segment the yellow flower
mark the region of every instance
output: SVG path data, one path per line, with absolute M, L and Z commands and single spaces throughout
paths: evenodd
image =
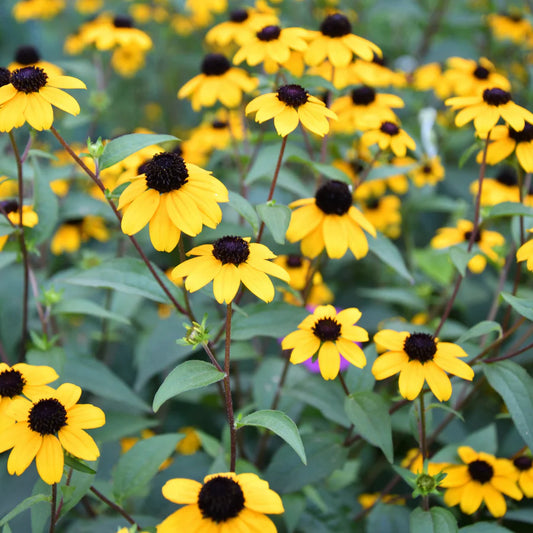
M 419 448 L 412 448 L 407 453 L 405 457 L 401 462 L 400 467 L 407 468 L 412 472 L 416 474 L 422 473 L 424 469 L 424 462 L 421 454 Z M 427 462 L 427 474 L 432 477 L 440 473 L 447 465 L 447 463 L 441 463 Z
M 391 494 L 387 494 L 383 495 L 380 493 L 365 493 L 359 495 L 357 499 L 359 503 L 363 509 L 368 509 L 374 506 L 378 501 L 385 504 L 401 505 L 405 505 L 406 499 L 398 495 Z
M 434 156 L 430 158 L 425 157 L 418 166 L 409 173 L 413 182 L 416 187 L 422 187 L 426 185 L 434 185 L 444 179 L 445 171 L 439 156 Z
M 446 476 L 441 482 L 440 486 L 447 489 L 444 495 L 445 505 L 452 506 L 459 504 L 462 512 L 466 514 L 474 514 L 484 502 L 493 517 L 500 517 L 505 514 L 507 507 L 503 494 L 517 500 L 522 499 L 522 494 L 516 483 L 518 476 L 510 460 L 497 458 L 487 453 L 475 451 L 467 446 L 460 446 L 457 451 L 464 465 L 451 465 L 445 469 Z
M 178 432 L 184 434 L 184 438 L 179 441 L 176 447 L 177 452 L 183 455 L 191 455 L 197 452 L 201 445 L 201 441 L 199 436 L 194 427 L 188 426 L 179 429 Z
M 360 319 L 362 313 L 356 308 L 348 308 L 337 313 L 336 309 L 331 305 L 322 305 L 315 308 L 313 314 L 308 316 L 298 325 L 298 329 L 287 335 L 282 341 L 282 349 L 291 350 L 290 363 L 299 364 L 317 355 L 321 374 L 325 380 L 335 379 L 340 371 L 341 355 L 354 366 L 362 369 L 366 364 L 366 358 L 361 348 L 355 343 L 369 340 L 367 331 L 361 327 L 354 324 Z
M 7 217 L 14 226 L 18 226 L 20 221 L 20 209 L 16 200 L 7 200 L 5 201 L 0 201 L 0 213 Z M 22 208 L 22 225 L 26 227 L 33 227 L 37 224 L 39 219 L 37 214 L 30 205 L 24 205 Z M 0 235 L 0 251 L 2 250 L 9 236 L 10 235 Z
M 366 146 L 370 146 L 377 143 L 381 151 L 390 148 L 395 155 L 402 157 L 406 155 L 407 149 L 415 150 L 416 146 L 415 141 L 394 121 L 390 121 L 386 120 L 381 122 L 379 126 L 368 130 L 364 132 L 361 138 L 361 143 Z
M 533 239 L 528 240 L 528 241 L 518 248 L 516 255 L 518 262 L 527 261 L 527 269 L 533 272 Z M 533 232 L 533 228 L 528 230 L 529 232 Z
M 202 73 L 189 80 L 178 92 L 178 99 L 190 97 L 193 110 L 197 111 L 204 107 L 211 107 L 219 100 L 224 106 L 231 108 L 236 107 L 241 103 L 243 92 L 248 93 L 254 90 L 258 84 L 258 80 L 249 76 L 244 70 L 232 67 L 229 61 L 224 55 L 211 53 L 204 57 L 201 68 Z
M 337 119 L 337 115 L 333 112 L 319 99 L 311 95 L 300 85 L 293 84 L 280 87 L 276 93 L 269 93 L 257 97 L 248 104 L 245 111 L 247 115 L 256 112 L 255 121 L 261 123 L 274 118 L 274 125 L 278 134 L 283 137 L 294 131 L 300 122 L 307 129 L 320 136 L 326 135 L 329 131 L 330 126 L 327 117 Z
M 308 47 L 304 54 L 304 60 L 308 65 L 313 66 L 320 64 L 325 60 L 329 60 L 334 67 L 345 67 L 352 61 L 354 54 L 368 61 L 372 60 L 374 53 L 381 56 L 381 50 L 372 42 L 363 38 L 353 34 L 351 24 L 347 17 L 341 13 L 335 13 L 327 16 L 320 25 L 320 31 L 310 32 L 310 42 Z
M 368 251 L 368 242 L 362 228 L 375 237 L 376 233 L 375 229 L 359 210 L 352 205 L 352 195 L 347 185 L 342 182 L 333 180 L 328 181 L 317 190 L 314 198 L 301 199 L 291 203 L 290 207 L 295 209 L 292 213 L 290 222 L 286 235 L 289 242 L 301 241 L 301 249 L 303 254 L 311 258 L 318 256 L 325 247 L 329 258 L 342 258 L 349 248 L 357 259 L 364 257 Z
M 155 249 L 162 251 L 172 251 L 178 243 L 182 231 L 188 235 L 195 236 L 201 232 L 203 225 L 214 229 L 223 217 L 218 203 L 228 201 L 228 193 L 226 187 L 209 172 L 190 163 L 185 163 L 183 158 L 172 152 L 163 152 L 154 156 L 142 169 L 143 173 L 132 179 L 132 183 L 121 193 L 118 208 L 123 210 L 122 229 L 128 236 L 138 232 L 149 222 L 150 238 Z
M 69 383 L 64 383 L 51 392 L 27 393 L 30 400 L 23 398 L 15 398 L 5 412 L 12 420 L 11 425 L 0 432 L 0 452 L 12 449 L 7 463 L 8 473 L 19 475 L 23 473 L 35 458 L 39 476 L 48 484 L 58 483 L 63 476 L 64 458 L 63 448 L 72 455 L 81 459 L 92 461 L 99 457 L 99 451 L 94 441 L 84 430 L 102 426 L 105 422 L 105 416 L 102 410 L 90 404 L 77 404 L 82 392 L 80 387 Z
M 111 59 L 111 64 L 114 70 L 123 77 L 132 77 L 145 65 L 146 57 L 144 51 L 134 47 L 121 46 L 114 49 Z
M 522 44 L 532 36 L 533 32 L 533 28 L 530 21 L 519 11 L 515 11 L 510 13 L 490 13 L 487 17 L 487 21 L 489 26 L 492 30 L 496 38 L 500 40 L 510 40 L 517 44 Z
M 162 490 L 163 496 L 174 503 L 185 505 L 157 526 L 157 533 L 174 533 L 179 530 L 194 533 L 202 531 L 206 533 L 242 531 L 261 531 L 261 533 L 275 533 L 276 527 L 265 514 L 279 514 L 285 512 L 281 499 L 269 486 L 267 482 L 260 479 L 256 474 L 248 473 L 236 474 L 231 472 L 208 475 L 204 479 L 203 484 L 193 480 L 180 478 L 172 479 L 166 482 Z
M 362 206 L 362 212 L 365 217 L 375 228 L 391 238 L 395 239 L 399 237 L 401 230 L 401 224 L 402 218 L 400 210 L 401 206 L 401 200 L 396 196 L 392 195 L 388 195 L 377 198 L 371 198 L 366 200 Z
M 443 76 L 443 72 L 441 64 L 437 62 L 432 62 L 418 67 L 411 75 L 412 85 L 416 90 L 421 91 L 433 90 L 439 99 L 444 99 L 451 95 L 451 88 L 447 79 Z
M 461 127 L 473 120 L 475 129 L 480 136 L 485 136 L 496 125 L 501 117 L 508 122 L 511 127 L 518 131 L 522 130 L 525 126 L 526 121 L 533 123 L 533 114 L 526 109 L 514 103 L 510 93 L 500 88 L 486 88 L 482 94 L 473 96 L 463 96 L 453 97 L 446 100 L 445 104 L 452 107 L 452 110 L 456 110 L 461 109 L 455 117 L 455 122 L 456 126 Z
M 81 27 L 81 32 L 85 44 L 93 44 L 99 50 L 109 50 L 116 47 L 129 47 L 144 51 L 150 50 L 153 44 L 149 35 L 143 31 L 134 27 L 132 18 L 124 15 L 119 15 L 112 17 L 108 14 L 103 14 L 94 20 Z
M 468 356 L 461 347 L 455 344 L 447 342 L 441 342 L 431 335 L 424 333 L 410 333 L 405 331 L 381 330 L 374 337 L 374 341 L 380 348 L 386 351 L 375 360 L 372 370 L 374 377 L 378 380 L 385 379 L 399 372 L 399 389 L 402 396 L 409 400 L 414 400 L 420 393 L 425 382 L 427 382 L 431 390 L 439 401 L 446 401 L 451 397 L 452 389 L 450 380 L 446 372 L 470 381 L 473 379 L 474 373 L 470 366 L 459 359 Z
M 518 484 L 523 494 L 528 498 L 533 498 L 533 462 L 530 456 L 522 455 L 521 456 L 515 457 L 512 462 L 514 466 L 518 472 Z
M 87 15 L 94 13 L 102 8 L 104 4 L 103 0 L 76 0 L 75 8 L 79 13 Z
M 105 225 L 102 217 L 91 215 L 85 217 L 77 219 L 70 219 L 66 221 L 59 227 L 51 241 L 51 250 L 54 255 L 59 255 L 63 253 L 71 253 L 79 250 L 81 243 L 93 238 L 101 242 L 109 240 L 109 232 Z
M 503 202 L 520 202 L 520 195 L 518 185 L 518 179 L 516 171 L 512 166 L 503 166 L 499 171 L 495 178 L 484 178 L 480 201 L 482 206 L 491 206 Z M 470 191 L 473 195 L 477 195 L 479 188 L 479 179 L 471 182 Z M 500 127 L 498 125 L 495 130 Z
M 380 54 L 374 53 L 372 58 L 368 60 L 357 58 L 349 67 L 349 74 L 352 84 L 365 84 L 374 87 L 384 87 L 388 86 L 399 87 L 404 87 L 407 83 L 406 75 L 402 72 L 394 71 L 387 66 L 385 57 Z
M 15 70 L 30 66 L 34 66 L 43 69 L 48 76 L 59 76 L 63 74 L 63 69 L 49 62 L 42 60 L 39 51 L 34 46 L 28 45 L 22 45 L 16 51 L 14 61 L 7 66 L 8 70 L 12 72 Z
M 283 268 L 269 261 L 277 257 L 265 246 L 258 243 L 250 243 L 250 238 L 243 238 L 235 236 L 225 236 L 215 241 L 213 245 L 207 244 L 198 246 L 189 251 L 187 255 L 199 256 L 180 263 L 171 273 L 171 279 L 175 280 L 186 276 L 185 286 L 188 291 L 195 292 L 213 280 L 213 290 L 215 298 L 219 303 L 231 303 L 238 291 L 241 282 L 255 295 L 266 302 L 272 301 L 275 293 L 274 287 L 267 274 L 277 277 L 285 281 L 289 282 L 289 275 Z
M 21 126 L 26 122 L 38 130 L 50 129 L 53 122 L 53 105 L 73 115 L 79 115 L 80 107 L 74 98 L 60 89 L 86 88 L 85 84 L 76 78 L 68 76 L 48 76 L 43 69 L 31 66 L 13 71 L 8 83 L 0 87 L 0 131 L 8 131 Z
M 194 21 L 195 25 L 199 27 L 203 27 L 211 23 L 213 13 L 221 13 L 227 10 L 227 0 L 185 0 L 185 10 L 191 12 L 191 17 Z
M 66 0 L 20 0 L 13 6 L 13 15 L 18 22 L 34 19 L 49 19 L 54 17 L 64 9 L 66 5 Z
M 444 73 L 444 77 L 446 81 L 451 87 L 452 91 L 459 96 L 469 96 L 482 93 L 485 89 L 498 88 L 508 92 L 511 88 L 511 85 L 507 78 L 496 71 L 494 64 L 487 59 L 483 57 L 478 61 L 456 57 L 447 58 L 447 64 L 448 68 Z

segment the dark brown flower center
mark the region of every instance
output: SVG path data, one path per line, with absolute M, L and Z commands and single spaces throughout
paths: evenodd
M 517 142 L 528 142 L 533 140 L 533 125 L 526 121 L 523 130 L 515 130 L 510 126 L 508 126 L 509 130 L 509 136 Z
M 474 77 L 478 79 L 483 80 L 487 79 L 489 77 L 490 73 L 488 69 L 478 64 L 473 73 Z
M 48 77 L 44 70 L 41 68 L 33 66 L 29 66 L 13 71 L 11 75 L 10 81 L 15 88 L 20 92 L 29 93 L 37 92 L 46 85 Z
M 517 175 L 514 168 L 510 166 L 504 166 L 499 172 L 496 178 L 497 181 L 502 184 L 511 187 L 515 187 L 518 183 Z
M 265 27 L 256 34 L 257 38 L 262 41 L 266 42 L 278 39 L 280 35 L 281 31 L 281 27 L 274 25 L 270 25 Z
M 358 174 L 363 171 L 365 167 L 363 163 L 360 159 L 353 159 L 349 161 L 349 164 L 352 170 L 355 174 Z
M 17 212 L 18 208 L 18 202 L 15 200 L 8 200 L 4 201 L 0 201 L 0 211 L 6 215 L 10 213 Z
M 81 217 L 77 217 L 79 218 L 71 218 L 65 221 L 64 223 L 65 225 L 77 228 L 79 228 L 82 226 L 84 219 Z
M 6 68 L 4 67 L 0 67 L 0 87 L 1 87 L 10 83 L 10 79 L 11 75 L 10 71 Z
M 347 213 L 352 204 L 352 196 L 349 188 L 346 183 L 335 180 L 330 180 L 319 188 L 315 195 L 315 200 L 316 204 L 324 213 L 329 214 L 343 215 Z
M 289 268 L 300 268 L 302 265 L 302 257 L 298 255 L 294 254 L 293 254 L 286 256 L 286 266 Z
M 470 476 L 473 480 L 477 481 L 483 484 L 491 480 L 494 474 L 493 468 L 490 464 L 483 460 L 476 460 L 468 464 L 468 469 Z
M 421 171 L 425 174 L 430 174 L 432 173 L 432 169 L 430 165 L 429 164 L 425 164 L 421 169 Z
M 24 65 L 31 65 L 37 63 L 40 59 L 40 54 L 34 46 L 28 45 L 18 47 L 15 53 L 15 62 Z
M 0 373 L 0 398 L 5 397 L 12 398 L 21 394 L 26 381 L 20 372 L 14 369 L 10 369 Z
M 114 17 L 113 21 L 113 25 L 117 28 L 132 28 L 133 26 L 133 20 L 131 17 L 124 15 L 118 15 Z
M 490 89 L 485 89 L 483 93 L 483 100 L 489 105 L 494 106 L 498 106 L 507 104 L 512 99 L 510 93 L 502 89 L 498 88 L 494 88 Z
M 65 408 L 56 398 L 40 399 L 36 404 L 34 404 L 29 413 L 28 423 L 31 430 L 42 435 L 54 435 L 63 427 L 67 424 L 67 413 Z
M 235 10 L 230 13 L 230 21 L 234 22 L 241 23 L 247 20 L 249 16 L 247 10 L 243 9 L 237 9 L 239 10 Z
M 201 69 L 202 73 L 208 76 L 220 76 L 227 72 L 231 67 L 231 65 L 229 61 L 224 55 L 216 53 L 212 53 L 205 56 L 202 62 Z
M 513 461 L 514 466 L 519 470 L 524 471 L 531 469 L 533 463 L 531 457 L 525 456 L 520 456 L 516 458 Z
M 381 124 L 380 129 L 382 132 L 390 136 L 394 136 L 399 134 L 400 129 L 397 125 L 389 121 L 386 121 Z
M 224 522 L 232 518 L 236 518 L 244 508 L 245 504 L 245 500 L 243 492 L 239 484 L 232 479 L 223 476 L 219 476 L 210 479 L 202 487 L 198 496 L 198 505 L 203 517 L 211 520 L 217 523 Z
M 163 194 L 173 190 L 177 190 L 187 182 L 188 178 L 188 172 L 183 158 L 176 154 L 169 152 L 162 152 L 154 156 L 151 160 L 146 163 L 146 167 L 144 173 L 146 177 L 146 183 L 148 187 L 156 190 Z
M 250 251 L 248 242 L 237 236 L 226 236 L 219 239 L 214 242 L 212 252 L 213 256 L 223 264 L 231 263 L 237 266 L 238 265 L 245 262 L 249 256 Z
M 335 318 L 320 318 L 315 324 L 312 328 L 313 334 L 317 337 L 323 342 L 329 341 L 333 341 L 337 340 L 340 336 L 341 330 L 341 326 Z
M 226 129 L 228 126 L 228 122 L 216 120 L 212 122 L 211 126 L 215 129 Z
M 341 37 L 345 35 L 350 34 L 352 30 L 351 24 L 346 16 L 340 13 L 335 13 L 326 17 L 320 26 L 320 31 L 325 35 L 331 37 Z
M 372 198 L 366 202 L 366 208 L 369 210 L 376 210 L 379 208 L 380 204 L 380 199 L 378 198 Z
M 365 106 L 370 104 L 375 101 L 376 93 L 374 89 L 368 86 L 363 86 L 352 90 L 351 95 L 352 100 L 355 105 L 361 105 Z
M 478 230 L 476 233 L 474 240 L 475 243 L 480 242 L 481 238 L 481 229 L 478 228 Z M 472 235 L 472 231 L 465 231 L 464 234 L 464 239 L 465 241 L 469 241 Z
M 281 101 L 290 106 L 294 108 L 298 108 L 306 103 L 308 99 L 308 94 L 306 90 L 299 85 L 291 84 L 280 87 L 277 92 L 277 98 Z
M 423 363 L 433 360 L 433 358 L 437 350 L 435 339 L 432 335 L 424 333 L 413 333 L 408 336 L 404 342 L 404 350 L 407 354 L 410 360 L 416 360 Z
M 381 66 L 386 66 L 387 61 L 386 60 L 384 56 L 380 56 L 374 52 L 373 53 L 372 63 L 377 64 Z

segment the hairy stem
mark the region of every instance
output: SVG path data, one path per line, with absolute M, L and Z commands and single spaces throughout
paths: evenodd
M 230 302 L 227 306 L 225 334 L 225 347 L 224 370 L 225 374 L 224 381 L 224 386 L 226 410 L 230 431 L 230 471 L 235 472 L 236 454 L 236 432 L 234 416 L 230 377 L 230 355 L 231 333 L 232 305 Z

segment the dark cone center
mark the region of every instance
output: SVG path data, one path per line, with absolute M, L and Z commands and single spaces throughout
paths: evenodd
M 42 435 L 55 435 L 60 429 L 66 425 L 67 421 L 67 413 L 65 407 L 55 398 L 42 399 L 35 403 L 31 409 L 29 415 L 29 425 L 32 430 Z
M 213 256 L 223 264 L 231 263 L 237 266 L 240 264 L 245 262 L 249 256 L 250 251 L 248 242 L 240 237 L 234 236 L 226 236 L 219 239 L 214 242 L 212 252 Z
M 489 70 L 484 67 L 480 65 L 478 65 L 474 71 L 473 74 L 477 79 L 484 80 L 488 78 L 490 73 Z
M 12 398 L 21 394 L 26 381 L 20 372 L 14 369 L 10 369 L 0 373 L 0 397 L 7 397 Z
M 286 261 L 286 266 L 289 268 L 300 268 L 302 265 L 302 257 L 298 255 L 294 254 L 291 254 L 287 256 Z
M 335 13 L 326 17 L 320 26 L 320 31 L 325 35 L 331 37 L 341 37 L 345 35 L 350 34 L 352 31 L 351 23 L 346 16 L 340 13 Z
M 511 187 L 516 186 L 518 183 L 517 175 L 515 169 L 509 166 L 506 166 L 500 170 L 496 178 L 497 181 L 502 184 Z
M 472 231 L 465 231 L 464 234 L 464 240 L 469 242 L 472 235 Z M 481 238 L 481 231 L 479 228 L 475 236 L 474 241 L 476 243 L 480 242 Z
M 211 126 L 215 129 L 225 129 L 229 126 L 228 122 L 221 121 L 217 120 L 216 120 L 212 122 Z
M 528 142 L 533 140 L 533 125 L 528 122 L 525 122 L 524 128 L 518 131 L 513 129 L 511 126 L 508 126 L 509 130 L 509 136 L 517 142 Z
M 0 87 L 1 87 L 10 83 L 10 79 L 11 75 L 10 71 L 6 68 L 4 67 L 0 67 Z
M 374 89 L 368 86 L 363 86 L 352 90 L 351 95 L 352 100 L 355 105 L 359 105 L 366 106 L 374 102 L 376 97 L 376 93 Z
M 41 59 L 39 53 L 35 47 L 30 45 L 24 45 L 26 46 L 21 46 L 16 50 L 15 57 L 15 62 L 24 65 L 31 65 L 37 63 Z
M 348 186 L 346 183 L 335 180 L 330 180 L 319 188 L 315 195 L 315 200 L 316 204 L 324 213 L 329 214 L 343 215 L 348 212 L 352 204 L 352 195 Z
M 308 100 L 308 94 L 306 90 L 299 85 L 291 84 L 280 87 L 277 92 L 277 98 L 289 106 L 295 108 L 297 108 L 305 104 Z
M 0 211 L 6 215 L 10 213 L 17 212 L 18 210 L 18 202 L 15 200 L 8 200 L 4 201 L 0 201 Z
M 239 10 L 235 10 L 230 13 L 230 21 L 232 22 L 241 23 L 247 20 L 249 15 L 248 14 L 247 10 L 243 9 L 237 9 Z
M 313 327 L 312 330 L 315 336 L 319 338 L 322 342 L 329 341 L 334 341 L 338 339 L 340 335 L 341 331 L 341 326 L 336 319 L 332 318 L 322 318 L 317 321 Z
M 476 460 L 468 464 L 468 469 L 470 476 L 473 480 L 477 481 L 483 484 L 491 480 L 493 476 L 494 472 L 493 468 L 490 464 L 485 461 L 481 460 Z
M 262 41 L 266 42 L 278 39 L 280 35 L 281 31 L 281 27 L 274 25 L 270 25 L 265 27 L 256 34 L 257 38 Z
M 424 174 L 430 174 L 432 173 L 432 169 L 430 165 L 429 164 L 425 164 L 421 169 Z
M 366 208 L 369 210 L 376 210 L 379 208 L 380 204 L 380 199 L 378 198 L 373 198 L 366 202 Z
M 380 129 L 382 132 L 390 136 L 394 136 L 398 134 L 400 130 L 398 126 L 390 121 L 386 121 L 381 124 Z
M 29 93 L 37 92 L 46 85 L 48 77 L 44 70 L 38 67 L 30 66 L 13 71 L 11 75 L 10 81 L 15 88 L 20 92 Z
M 519 456 L 513 460 L 513 463 L 516 468 L 521 471 L 525 471 L 531 469 L 532 465 L 532 461 L 531 457 L 523 456 Z
M 205 56 L 202 62 L 201 69 L 202 73 L 208 76 L 220 76 L 227 72 L 231 67 L 231 65 L 229 61 L 223 54 L 212 53 Z
M 114 17 L 113 21 L 113 25 L 117 28 L 133 28 L 133 20 L 131 17 L 124 15 L 118 15 Z
M 404 343 L 404 350 L 407 354 L 410 360 L 416 360 L 422 363 L 433 360 L 435 354 L 437 350 L 435 339 L 432 335 L 424 333 L 413 333 L 407 337 Z
M 494 106 L 498 106 L 507 104 L 512 99 L 510 93 L 502 89 L 498 88 L 494 88 L 490 89 L 485 89 L 483 93 L 483 100 L 489 105 Z
M 151 160 L 146 163 L 146 167 L 144 172 L 146 176 L 146 183 L 148 187 L 156 190 L 163 194 L 180 188 L 188 181 L 188 172 L 183 158 L 174 153 L 168 152 L 163 152 L 154 156 Z
M 198 498 L 198 506 L 204 518 L 208 518 L 217 523 L 224 522 L 239 515 L 244 508 L 245 500 L 243 492 L 239 484 L 231 478 L 220 476 L 211 479 L 205 483 L 200 491 Z

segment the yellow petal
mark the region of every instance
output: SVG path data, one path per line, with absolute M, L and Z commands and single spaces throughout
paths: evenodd
M 64 463 L 64 452 L 56 436 L 52 435 L 44 435 L 42 438 L 42 444 L 36 456 L 36 465 L 39 475 L 47 483 L 49 484 L 60 483 L 63 473 Z
M 414 360 L 407 363 L 400 372 L 399 383 L 400 394 L 405 398 L 409 400 L 414 400 L 419 394 L 422 389 L 424 382 L 424 373 L 422 365 L 419 361 Z
M 24 115 L 28 123 L 37 130 L 41 131 L 50 128 L 53 122 L 53 113 L 51 105 L 37 93 L 29 93 L 27 99 L 27 106 Z
M 240 279 L 239 272 L 236 266 L 232 264 L 224 264 L 220 269 L 213 281 L 213 290 L 215 298 L 219 304 L 223 302 L 227 304 L 231 303 L 239 288 L 240 284 Z
M 61 429 L 58 433 L 59 440 L 62 446 L 71 454 L 84 460 L 95 460 L 99 457 L 100 453 L 98 448 L 91 436 L 81 429 L 67 425 Z
M 84 429 L 98 428 L 105 424 L 105 413 L 99 408 L 90 404 L 75 404 L 68 411 L 68 420 L 67 418 L 68 425 Z
M 264 273 L 252 267 L 246 263 L 243 263 L 238 266 L 239 276 L 244 285 L 255 295 L 267 303 L 273 300 L 275 292 L 274 287 L 269 277 Z
M 80 110 L 79 104 L 72 96 L 61 90 L 53 87 L 44 87 L 38 93 L 49 103 L 75 116 L 79 114 Z
M 424 364 L 423 366 L 425 378 L 432 392 L 439 401 L 447 401 L 451 396 L 452 392 L 452 388 L 450 380 L 444 371 L 433 361 Z
M 298 126 L 299 120 L 298 113 L 294 108 L 285 106 L 285 109 L 278 114 L 274 118 L 274 125 L 279 135 L 283 137 L 287 136 L 291 132 Z
M 194 480 L 182 478 L 175 478 L 166 482 L 162 489 L 162 493 L 165 498 L 177 504 L 194 504 L 197 502 L 199 493 L 202 487 L 202 484 Z
M 121 225 L 122 231 L 128 235 L 132 235 L 140 231 L 148 223 L 158 207 L 160 202 L 160 196 L 159 192 L 153 189 L 147 189 L 131 202 L 124 213 Z
M 385 379 L 401 371 L 407 366 L 409 359 L 405 352 L 387 352 L 380 356 L 373 362 L 372 373 L 377 380 Z

